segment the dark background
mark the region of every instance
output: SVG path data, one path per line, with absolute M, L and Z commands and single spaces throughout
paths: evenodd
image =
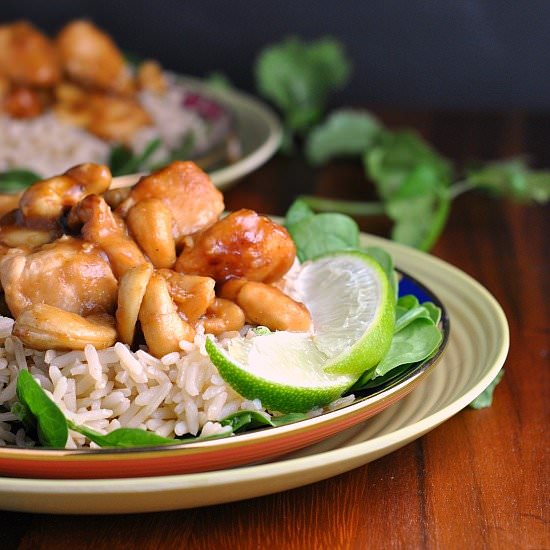
M 213 71 L 223 71 L 238 88 L 254 92 L 253 64 L 257 53 L 266 45 L 295 34 L 309 40 L 331 34 L 341 40 L 354 64 L 352 82 L 332 101 L 340 103 L 412 108 L 473 109 L 509 109 L 550 110 L 550 0 L 425 0 L 354 0 L 337 2 L 325 0 L 139 0 L 131 1 L 111 0 L 0 0 L 0 22 L 26 17 L 51 34 L 74 17 L 88 17 L 115 37 L 121 48 L 160 60 L 167 68 L 196 76 L 204 76 Z

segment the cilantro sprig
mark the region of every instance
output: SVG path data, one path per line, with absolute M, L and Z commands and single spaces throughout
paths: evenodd
M 360 156 L 363 161 L 366 177 L 374 184 L 379 201 L 357 202 L 322 199 L 315 197 L 301 197 L 305 202 L 317 211 L 330 211 L 363 216 L 386 214 L 393 222 L 391 237 L 397 241 L 424 250 L 429 250 L 443 231 L 454 199 L 465 192 L 478 189 L 506 199 L 522 202 L 546 203 L 550 198 L 550 171 L 532 171 L 522 158 L 489 163 L 467 169 L 461 178 L 457 168 L 418 135 L 408 130 L 391 131 L 381 125 L 369 127 L 368 139 L 366 132 L 358 130 L 373 118 L 366 111 L 357 111 L 355 115 L 347 109 L 335 113 L 310 133 L 306 143 L 307 159 L 316 166 L 339 156 Z M 342 135 L 349 136 L 343 141 Z
M 287 149 L 291 148 L 292 137 L 294 133 L 304 135 L 312 126 L 320 121 L 325 112 L 327 100 L 331 92 L 345 85 L 351 72 L 351 63 L 347 57 L 341 44 L 332 38 L 326 38 L 313 42 L 307 43 L 298 38 L 287 38 L 282 42 L 266 48 L 259 54 L 255 67 L 257 85 L 261 94 L 275 104 L 283 114 L 286 132 L 285 143 Z
M 502 198 L 523 202 L 546 203 L 550 198 L 550 171 L 532 171 L 522 158 L 488 163 L 461 171 L 423 139 L 410 130 L 390 130 L 368 111 L 346 108 L 335 111 L 323 121 L 330 93 L 343 86 L 349 79 L 352 65 L 340 43 L 330 38 L 308 43 L 296 38 L 289 38 L 262 51 L 256 63 L 257 88 L 261 94 L 276 105 L 281 111 L 286 128 L 286 151 L 290 150 L 293 136 L 297 134 L 304 138 L 304 152 L 311 165 L 320 165 L 336 157 L 349 156 L 363 159 L 366 178 L 374 184 L 379 200 L 368 202 L 343 201 L 316 197 L 301 197 L 315 211 L 367 216 L 385 214 L 393 221 L 391 239 L 428 251 L 444 229 L 454 199 L 463 193 L 474 190 L 482 190 Z

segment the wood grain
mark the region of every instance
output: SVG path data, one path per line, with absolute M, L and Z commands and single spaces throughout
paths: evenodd
M 510 548 L 533 549 L 550 548 L 548 517 L 549 471 L 548 440 L 550 380 L 549 349 L 549 297 L 550 211 L 547 207 L 511 205 L 476 192 L 456 199 L 447 227 L 432 253 L 469 273 L 487 287 L 503 306 L 511 327 L 511 349 L 505 365 L 506 375 L 497 390 L 491 409 L 463 411 L 419 440 L 375 462 L 323 482 L 278 494 L 231 504 L 164 513 L 102 517 L 67 517 L 4 513 L 1 547 L 26 549 L 95 548 L 159 548 L 226 549 L 409 548 L 444 549 Z M 379 114 L 390 126 L 413 125 L 445 154 L 459 162 L 530 152 L 535 165 L 550 169 L 550 117 L 520 113 L 401 113 L 393 111 Z M 312 169 L 299 159 L 278 156 L 225 194 L 228 209 L 246 207 L 281 216 L 296 195 L 306 193 L 355 199 L 372 195 L 358 161 L 335 161 L 320 169 Z M 359 221 L 363 229 L 383 235 L 389 230 L 388 220 L 381 218 Z

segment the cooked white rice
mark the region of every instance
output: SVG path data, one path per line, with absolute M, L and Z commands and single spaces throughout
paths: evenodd
M 31 119 L 16 119 L 0 114 L 0 172 L 16 168 L 25 168 L 31 170 L 44 177 L 62 173 L 70 167 L 85 162 L 107 163 L 112 145 L 83 130 L 61 120 L 52 111 Z M 211 140 L 219 139 L 219 135 L 213 135 L 209 124 L 195 111 L 184 107 L 183 99 L 190 91 L 189 87 L 179 83 L 173 75 L 166 73 L 168 88 L 165 94 L 161 95 L 145 91 L 139 93 L 139 100 L 151 117 L 153 124 L 139 131 L 133 136 L 131 147 L 138 154 L 154 139 L 161 139 L 161 144 L 150 160 L 152 164 L 161 163 L 168 157 L 169 152 L 178 147 L 189 133 L 193 136 L 193 152 L 201 152 L 209 147 Z
M 168 354 L 159 360 L 143 350 L 133 352 L 119 342 L 109 349 L 97 350 L 89 344 L 84 351 L 57 352 L 53 350 L 42 352 L 24 348 L 19 339 L 11 335 L 13 320 L 0 316 L 0 340 L 4 344 L 0 348 L 0 405 L 6 410 L 0 413 L 0 445 L 28 446 L 33 444 L 21 428 L 14 434 L 10 423 L 17 418 L 8 410 L 16 400 L 16 381 L 20 369 L 28 369 L 68 418 L 77 424 L 87 426 L 101 433 L 107 433 L 119 427 L 126 427 L 146 429 L 168 438 L 190 434 L 212 435 L 231 430 L 218 422 L 222 419 L 241 409 L 263 411 L 261 401 L 244 399 L 232 390 L 223 380 L 209 359 L 205 349 L 205 335 L 199 331 L 193 343 L 187 343 L 185 351 Z M 90 443 L 80 434 L 70 431 L 67 448 L 86 446 Z M 222 344 L 240 333 L 225 333 L 218 338 Z

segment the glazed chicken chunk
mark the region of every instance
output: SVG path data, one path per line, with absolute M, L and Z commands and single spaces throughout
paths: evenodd
M 296 255 L 295 245 L 285 228 L 266 217 L 245 208 L 220 219 L 224 206 L 222 195 L 204 172 L 193 163 L 177 161 L 139 180 L 132 189 L 114 198 L 115 211 L 103 196 L 112 181 L 108 167 L 92 164 L 78 165 L 57 176 L 37 182 L 24 191 L 17 202 L 7 202 L 8 206 L 19 206 L 0 218 L 0 281 L 9 314 L 15 318 L 14 332 L 26 346 L 38 349 L 84 349 L 88 342 L 99 348 L 110 347 L 117 339 L 132 347 L 145 342 L 150 353 L 157 357 L 182 350 L 182 341 L 192 342 L 198 330 L 217 335 L 241 330 L 246 322 L 263 325 L 273 330 L 307 331 L 312 324 L 308 309 L 275 286 L 293 265 Z
M 94 313 L 113 312 L 116 304 L 117 294 L 117 283 L 109 264 L 99 249 L 92 244 L 70 237 L 65 236 L 30 253 L 22 249 L 14 248 L 8 251 L 0 260 L 0 280 L 5 293 L 5 300 L 12 314 L 16 318 L 29 306 L 37 304 L 45 304 L 84 316 Z
M 27 22 L 20 21 L 12 24 L 0 26 L 0 73 L 18 86 L 48 87 L 54 85 L 61 79 L 61 69 L 57 52 L 51 40 Z
M 125 216 L 129 209 L 139 201 L 152 198 L 160 199 L 168 208 L 171 212 L 174 220 L 174 237 L 178 245 L 182 243 L 183 238 L 212 225 L 223 211 L 224 207 L 223 197 L 221 193 L 212 183 L 208 175 L 192 162 L 177 161 L 140 179 L 130 193 L 129 197 L 119 206 L 118 211 Z
M 185 273 L 212 277 L 218 282 L 223 282 L 233 278 L 243 278 L 249 280 L 269 283 L 280 279 L 290 268 L 295 260 L 296 252 L 295 245 L 285 228 L 251 210 L 241 209 L 221 220 L 195 237 L 193 246 L 184 248 L 175 265 L 175 270 Z
M 71 79 L 85 86 L 118 93 L 130 93 L 134 90 L 132 80 L 125 65 L 124 57 L 111 38 L 88 21 L 79 20 L 70 23 L 63 28 L 57 38 L 57 43 L 63 68 Z

